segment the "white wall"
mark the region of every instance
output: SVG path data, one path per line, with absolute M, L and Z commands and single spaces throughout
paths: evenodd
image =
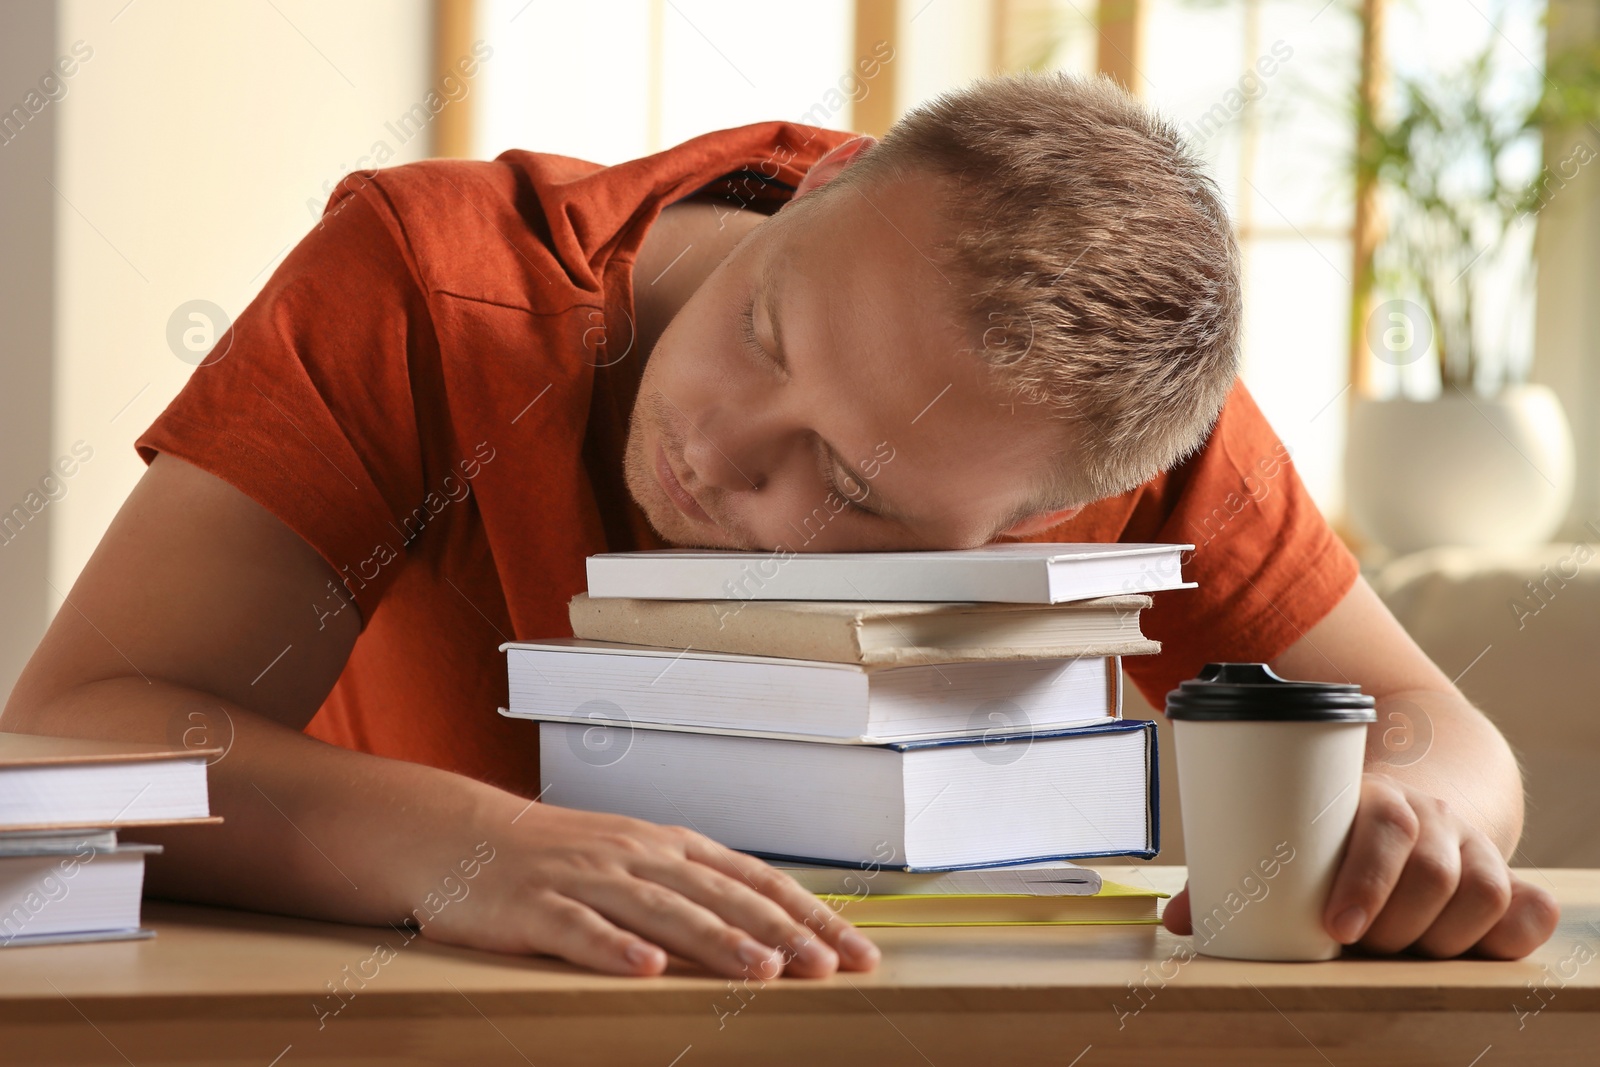
M 60 0 L 58 46 L 82 40 L 93 56 L 81 64 L 58 108 L 60 208 L 56 220 L 56 375 L 52 457 L 81 441 L 94 451 L 52 510 L 50 581 L 66 592 L 143 468 L 131 444 L 183 385 L 194 366 L 168 347 L 168 320 L 181 304 L 203 298 L 235 316 L 259 289 L 283 255 L 315 221 L 306 202 L 324 203 L 330 185 L 385 141 L 396 164 L 425 156 L 426 135 L 403 143 L 385 126 L 428 92 L 431 9 L 426 0 L 274 0 L 271 4 L 249 0 Z
M 45 579 L 51 526 L 60 513 L 56 498 L 64 486 L 51 472 L 52 300 L 54 281 L 54 219 L 57 203 L 52 181 L 59 105 L 50 98 L 59 94 L 54 10 L 46 4 L 6 4 L 0 7 L 0 325 L 0 483 L 0 653 L 0 694 L 7 693 L 49 619 L 50 593 Z

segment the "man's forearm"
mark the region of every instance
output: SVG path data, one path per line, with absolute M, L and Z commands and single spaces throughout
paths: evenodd
M 149 862 L 148 883 L 151 894 L 357 923 L 384 923 L 403 918 L 491 833 L 483 827 L 509 827 L 526 801 L 475 780 L 438 769 L 336 748 L 211 696 L 161 682 L 121 677 L 77 686 L 40 707 L 9 710 L 4 728 L 37 733 L 170 743 L 181 736 L 195 744 L 227 745 L 208 771 L 212 812 L 225 818 L 222 825 L 138 829 L 128 835 L 164 845 L 164 853 Z
M 1524 796 L 1521 772 L 1511 748 L 1494 724 L 1459 693 L 1420 689 L 1391 693 L 1377 703 L 1378 722 L 1369 730 L 1365 769 L 1388 775 L 1448 802 L 1461 816 L 1487 834 L 1507 859 L 1514 850 L 1521 835 L 1524 813 Z

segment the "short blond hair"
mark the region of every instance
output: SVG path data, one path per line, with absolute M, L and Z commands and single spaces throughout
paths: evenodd
M 1018 395 L 1064 420 L 1067 459 L 1031 504 L 1029 513 L 1085 503 L 1128 491 L 1201 447 L 1236 377 L 1242 313 L 1239 254 L 1218 189 L 1174 128 L 1108 79 L 1031 72 L 984 78 L 915 107 L 825 186 L 839 189 L 933 172 L 951 182 L 946 220 L 953 235 L 936 251 L 957 278 L 976 347 Z

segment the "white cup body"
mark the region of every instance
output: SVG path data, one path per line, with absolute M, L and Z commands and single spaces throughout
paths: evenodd
M 1323 914 L 1336 870 L 1344 852 L 1358 804 L 1367 732 L 1367 723 L 1302 721 L 1213 721 L 1178 719 L 1173 721 L 1195 951 L 1203 955 L 1237 959 L 1285 961 L 1327 960 L 1337 957 L 1343 947 L 1325 931 Z

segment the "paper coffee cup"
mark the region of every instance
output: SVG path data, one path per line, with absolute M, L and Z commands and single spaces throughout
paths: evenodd
M 1212 957 L 1284 961 L 1326 960 L 1337 957 L 1343 947 L 1324 929 L 1323 914 L 1337 868 L 1345 849 L 1358 805 L 1368 724 L 1376 721 L 1374 700 L 1356 685 L 1283 680 L 1263 664 L 1214 663 L 1167 695 L 1166 713 L 1173 722 L 1195 952 Z

